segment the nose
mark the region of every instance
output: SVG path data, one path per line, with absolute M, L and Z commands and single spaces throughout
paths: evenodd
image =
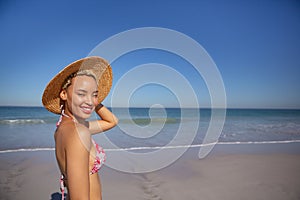
M 93 104 L 93 100 L 92 96 L 88 95 L 86 95 L 85 103 L 90 106 Z

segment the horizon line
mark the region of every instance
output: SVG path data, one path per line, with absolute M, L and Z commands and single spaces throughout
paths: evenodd
M 233 109 L 255 109 L 260 110 L 258 109 L 275 110 L 300 110 L 300 108 L 284 107 L 225 107 L 227 108 L 217 107 L 213 108 L 209 107 L 173 107 L 169 106 L 171 107 L 164 107 L 162 108 L 171 109 L 180 109 L 178 108 L 185 109 L 224 109 L 228 110 Z M 20 107 L 37 108 L 44 108 L 44 106 L 38 105 L 34 106 L 36 105 L 0 105 L 0 107 Z M 152 107 L 143 106 L 145 107 L 139 106 L 134 106 L 130 107 L 124 106 L 118 106 L 114 107 L 106 106 L 109 108 L 145 108 L 149 109 Z M 154 107 L 154 109 L 158 109 L 156 108 Z

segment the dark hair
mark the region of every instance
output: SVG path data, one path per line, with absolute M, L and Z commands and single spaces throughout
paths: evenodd
M 72 79 L 77 76 L 85 76 L 83 75 L 88 76 L 94 78 L 96 81 L 96 76 L 93 71 L 89 70 L 81 70 L 79 71 L 78 71 L 74 73 L 73 73 L 67 77 L 62 85 L 62 88 L 61 89 L 63 90 L 68 88 L 71 84 Z

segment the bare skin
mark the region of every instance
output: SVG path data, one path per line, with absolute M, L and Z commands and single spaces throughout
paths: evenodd
M 54 135 L 56 146 L 55 148 L 57 161 L 62 174 L 63 174 L 66 179 L 65 183 L 68 191 L 68 199 L 73 200 L 79 199 L 83 200 L 87 199 L 92 200 L 102 200 L 101 182 L 98 173 L 90 175 L 90 170 L 92 169 L 95 156 L 95 148 L 91 141 L 91 135 L 97 133 L 103 132 L 112 128 L 117 124 L 118 120 L 108 109 L 101 104 L 97 105 L 97 97 L 98 91 L 96 82 L 94 78 L 86 75 L 80 75 L 73 78 L 70 86 L 66 89 L 61 91 L 60 95 L 61 99 L 65 102 L 64 106 L 65 114 L 68 116 L 63 116 L 62 120 Z M 85 120 L 89 118 L 94 111 L 102 118 L 99 120 L 89 122 Z

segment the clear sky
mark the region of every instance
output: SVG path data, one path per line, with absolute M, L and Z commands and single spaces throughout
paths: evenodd
M 193 1 L 171 0 L 99 1 L 70 1 L 11 0 L 13 1 L 0 1 L 0 41 L 1 91 L 0 105 L 41 106 L 41 98 L 44 88 L 51 78 L 66 65 L 71 62 L 86 56 L 101 42 L 114 35 L 130 29 L 144 27 L 162 27 L 178 31 L 192 38 L 202 45 L 216 63 L 224 82 L 227 98 L 228 107 L 239 108 L 300 108 L 300 2 L 295 0 L 263 0 L 245 1 L 197 0 Z M 198 98 L 200 106 L 209 106 L 210 102 L 209 96 L 202 79 L 189 64 L 176 56 L 167 52 L 151 50 L 132 52 L 113 62 L 114 81 L 113 92 L 117 82 L 131 69 L 139 65 L 150 63 L 159 63 L 170 66 L 183 75 L 192 86 Z M 149 106 L 153 104 L 161 104 L 167 107 L 179 106 L 176 93 L 167 87 L 163 87 L 157 84 L 149 84 L 140 88 L 132 94 L 130 100 L 118 99 L 114 100 L 118 106 L 126 105 L 125 101 L 130 101 L 130 106 Z M 184 105 L 192 106 L 186 97 Z M 104 103 L 109 104 L 111 100 L 111 94 Z M 164 75 L 158 72 L 157 77 Z M 178 86 L 175 80 L 173 87 Z

